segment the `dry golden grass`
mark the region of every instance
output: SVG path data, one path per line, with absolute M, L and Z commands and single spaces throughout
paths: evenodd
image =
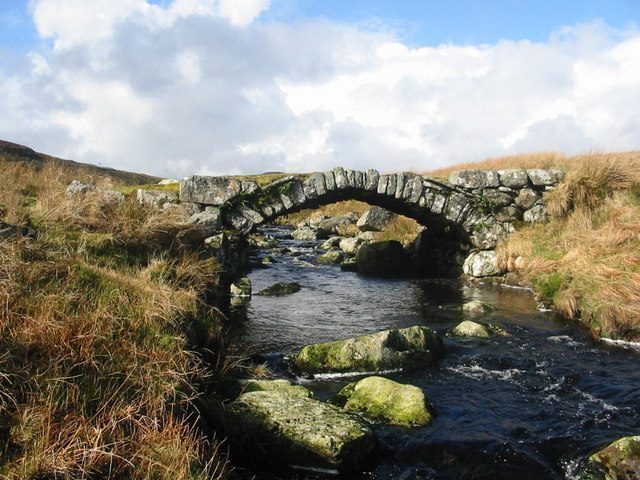
M 499 157 L 476 162 L 463 163 L 445 167 L 425 172 L 425 175 L 447 179 L 452 171 L 470 169 L 478 169 L 495 170 L 515 168 L 540 168 L 544 169 L 557 168 L 569 171 L 580 168 L 592 162 L 598 162 L 603 159 L 618 162 L 623 164 L 640 160 L 640 151 L 631 151 L 612 154 L 608 153 L 591 153 L 572 156 L 568 156 L 555 152 L 540 152 Z
M 404 244 L 408 244 L 416 238 L 423 228 L 419 223 L 412 219 L 404 216 L 398 215 L 392 219 L 382 232 L 376 234 L 376 241 L 395 240 Z
M 355 200 L 347 200 L 321 206 L 317 209 L 307 209 L 277 218 L 276 222 L 281 225 L 296 226 L 299 222 L 316 219 L 326 216 L 330 217 L 344 215 L 355 212 L 361 215 L 372 207 L 367 203 Z
M 27 166 L 0 163 L 0 201 L 4 206 L 4 218 L 12 223 L 31 224 L 39 230 L 37 240 L 17 238 L 0 242 L 0 364 L 0 479 L 78 478 L 183 479 L 221 478 L 225 464 L 214 443 L 207 442 L 197 428 L 197 418 L 191 403 L 210 374 L 199 357 L 188 350 L 189 333 L 196 323 L 209 330 L 216 327 L 216 321 L 202 315 L 202 294 L 216 282 L 219 269 L 215 261 L 194 254 L 173 256 L 166 248 L 179 225 L 174 213 L 157 213 L 141 207 L 129 200 L 117 206 L 98 195 L 68 198 L 64 192 L 68 178 L 52 166 L 36 171 Z

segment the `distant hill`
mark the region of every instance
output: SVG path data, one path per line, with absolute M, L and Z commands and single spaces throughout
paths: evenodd
M 108 177 L 112 178 L 114 182 L 125 185 L 136 185 L 157 183 L 161 178 L 155 176 L 118 170 L 110 168 L 97 166 L 59 158 L 37 152 L 28 147 L 14 143 L 0 140 L 0 159 L 9 162 L 23 163 L 39 169 L 49 163 L 52 163 L 64 167 L 70 177 L 78 176 L 83 178 L 90 177 L 100 178 L 104 177 Z

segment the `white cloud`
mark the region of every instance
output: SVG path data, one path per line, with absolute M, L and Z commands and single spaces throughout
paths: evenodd
M 37 0 L 31 4 L 39 34 L 55 40 L 55 49 L 29 54 L 29 69 L 0 75 L 0 130 L 0 138 L 23 142 L 48 153 L 124 168 L 176 176 L 199 172 L 220 174 L 276 170 L 303 171 L 342 165 L 362 168 L 426 170 L 435 166 L 521 151 L 555 149 L 569 153 L 594 149 L 640 149 L 638 106 L 640 102 L 640 34 L 637 30 L 615 31 L 600 23 L 563 28 L 545 42 L 503 41 L 490 45 L 409 47 L 388 33 L 377 33 L 321 20 L 290 25 L 254 22 L 269 4 L 268 0 L 177 0 L 164 7 L 141 0 Z
M 244 26 L 249 24 L 255 20 L 260 14 L 264 10 L 268 9 L 270 0 L 219 0 L 219 5 L 218 10 L 220 15 L 230 20 L 233 25 Z

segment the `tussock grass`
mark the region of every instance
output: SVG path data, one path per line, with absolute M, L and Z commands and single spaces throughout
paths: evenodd
M 34 225 L 38 232 L 37 240 L 18 238 L 0 241 L 0 440 L 0 478 L 17 479 L 59 478 L 64 479 L 120 478 L 129 479 L 189 479 L 222 478 L 226 465 L 218 444 L 204 439 L 193 403 L 212 374 L 197 354 L 189 351 L 190 331 L 219 328 L 215 318 L 203 316 L 202 296 L 216 281 L 220 269 L 214 259 L 171 251 L 171 240 L 182 226 L 173 212 L 153 212 L 130 200 L 118 205 L 95 193 L 71 198 L 64 193 L 68 180 L 59 167 L 47 166 L 36 171 L 25 165 L 0 163 L 0 197 L 6 222 Z
M 547 223 L 522 227 L 499 248 L 500 262 L 510 271 L 518 270 L 541 297 L 552 303 L 558 311 L 570 318 L 581 319 L 595 335 L 634 340 L 640 339 L 640 152 L 630 152 L 619 154 L 592 154 L 569 157 L 553 154 L 510 157 L 472 164 L 450 167 L 447 171 L 465 168 L 546 168 L 550 167 L 563 168 L 568 173 L 565 182 L 557 189 L 546 196 L 547 207 L 553 218 Z
M 422 230 L 423 228 L 419 223 L 412 219 L 404 216 L 398 215 L 392 219 L 383 231 L 376 234 L 376 241 L 395 240 L 407 245 L 414 240 Z

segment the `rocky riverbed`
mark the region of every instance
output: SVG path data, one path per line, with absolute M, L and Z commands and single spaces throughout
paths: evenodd
M 311 395 L 293 400 L 268 392 L 268 404 L 298 405 L 302 412 L 318 402 L 330 405 L 327 415 L 352 402 L 347 414 L 363 420 L 377 438 L 376 454 L 364 460 L 356 454 L 352 461 L 360 466 L 346 478 L 406 479 L 503 478 L 541 479 L 578 478 L 593 453 L 622 437 L 640 432 L 640 373 L 636 367 L 640 355 L 631 351 L 595 343 L 579 326 L 558 320 L 551 312 L 541 312 L 529 292 L 452 281 L 409 279 L 378 279 L 340 270 L 337 266 L 319 264 L 315 259 L 324 253 L 322 241 L 286 239 L 291 232 L 277 229 L 265 232 L 280 238 L 279 249 L 259 251 L 257 260 L 266 255 L 273 257 L 269 267 L 252 271 L 250 277 L 256 293 L 278 282 L 300 284 L 300 291 L 286 295 L 237 299 L 229 312 L 233 337 L 251 349 L 259 359 L 266 360 L 277 375 L 307 388 Z M 341 368 L 339 373 L 311 373 L 295 367 L 296 354 L 306 346 L 416 326 L 432 329 L 443 339 L 445 352 L 439 360 L 408 369 L 359 374 Z M 415 387 L 411 395 L 419 397 L 429 413 L 428 420 L 411 426 L 392 421 L 385 402 L 372 405 L 370 391 L 385 388 L 390 399 L 399 386 Z M 333 466 L 317 462 L 320 471 L 287 469 L 296 465 L 295 459 L 285 458 L 273 464 L 247 464 L 247 471 L 237 470 L 241 478 L 322 478 L 332 475 Z M 354 441 L 363 441 L 361 453 L 368 452 L 371 444 L 356 437 Z M 391 380 L 391 386 L 377 384 L 376 377 Z M 483 301 L 471 306 L 464 312 L 463 305 L 472 300 Z M 619 458 L 610 453 L 605 457 L 619 463 Z

